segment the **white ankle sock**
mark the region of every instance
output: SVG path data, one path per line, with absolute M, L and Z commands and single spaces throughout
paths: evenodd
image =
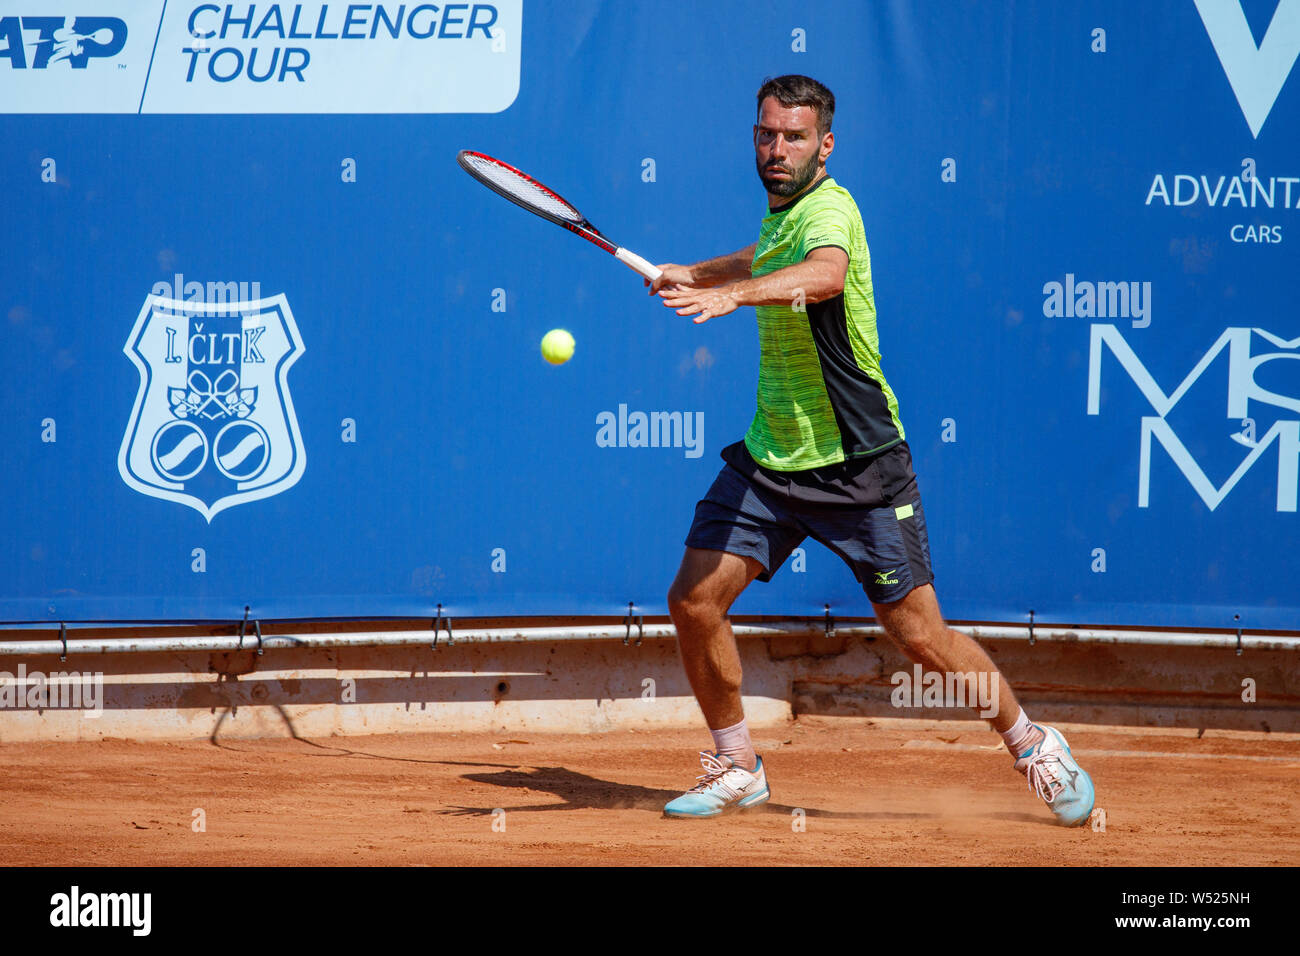
M 1026 715 L 1025 711 L 1021 708 L 1017 719 L 1013 726 L 1000 734 L 1013 756 L 1019 758 L 1025 743 L 1035 733 L 1036 728 Z
M 751 771 L 757 768 L 757 761 L 746 722 L 743 718 L 740 722 L 730 727 L 717 730 L 711 730 L 716 752 L 731 758 L 736 765 Z

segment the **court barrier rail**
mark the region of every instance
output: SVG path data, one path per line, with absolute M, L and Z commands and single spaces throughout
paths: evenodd
M 543 626 L 498 619 L 465 622 L 397 621 L 266 622 L 264 626 L 219 625 L 120 629 L 104 627 L 0 632 L 0 741 L 294 736 L 309 739 L 362 734 L 475 731 L 518 737 L 532 733 L 704 728 L 679 659 L 670 620 L 552 621 Z M 1162 727 L 1178 733 L 1257 731 L 1300 734 L 1299 635 L 1085 629 L 953 623 L 981 641 L 1034 717 L 1069 724 Z M 746 715 L 754 727 L 776 729 L 803 715 L 868 717 L 877 720 L 944 720 L 981 728 L 977 712 L 950 697 L 899 696 L 899 686 L 924 679 L 872 620 L 749 620 L 733 619 L 744 669 Z M 68 697 L 79 681 L 85 696 L 79 702 Z M 33 697 L 39 674 L 47 697 Z M 4 692 L 21 681 L 26 695 Z

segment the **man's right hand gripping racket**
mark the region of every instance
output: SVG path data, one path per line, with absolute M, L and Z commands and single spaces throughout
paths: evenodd
M 661 271 L 652 264 L 638 255 L 611 242 L 571 204 L 552 190 L 516 168 L 490 156 L 469 150 L 462 150 L 457 157 L 458 164 L 468 173 L 490 189 L 519 206 L 584 238 L 611 254 L 651 282 L 660 277 Z

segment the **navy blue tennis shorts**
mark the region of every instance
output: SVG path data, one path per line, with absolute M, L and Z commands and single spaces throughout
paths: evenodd
M 871 457 L 802 472 L 779 472 L 757 465 L 742 441 L 721 451 L 726 463 L 704 498 L 696 506 L 693 522 L 685 543 L 689 547 L 724 551 L 758 560 L 764 568 L 757 578 L 766 583 L 807 536 L 821 542 L 848 564 L 873 604 L 900 600 L 914 588 L 933 581 L 927 531 L 908 446 L 903 441 Z

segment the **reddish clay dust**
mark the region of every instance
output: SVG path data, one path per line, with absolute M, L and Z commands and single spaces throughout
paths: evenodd
M 620 731 L 597 735 L 483 733 L 193 742 L 124 741 L 2 745 L 6 768 L 0 791 L 0 859 L 10 865 L 532 865 L 536 864 L 1161 865 L 1300 865 L 1300 742 L 1295 735 L 1140 730 L 1063 725 L 1077 758 L 1094 779 L 1106 829 L 1056 827 L 990 732 L 973 725 L 806 717 L 756 734 L 774 796 L 765 808 L 703 821 L 673 821 L 660 815 L 663 804 L 691 785 L 699 769 L 696 751 L 710 740 L 702 731 Z M 195 832 L 199 808 L 206 830 Z

